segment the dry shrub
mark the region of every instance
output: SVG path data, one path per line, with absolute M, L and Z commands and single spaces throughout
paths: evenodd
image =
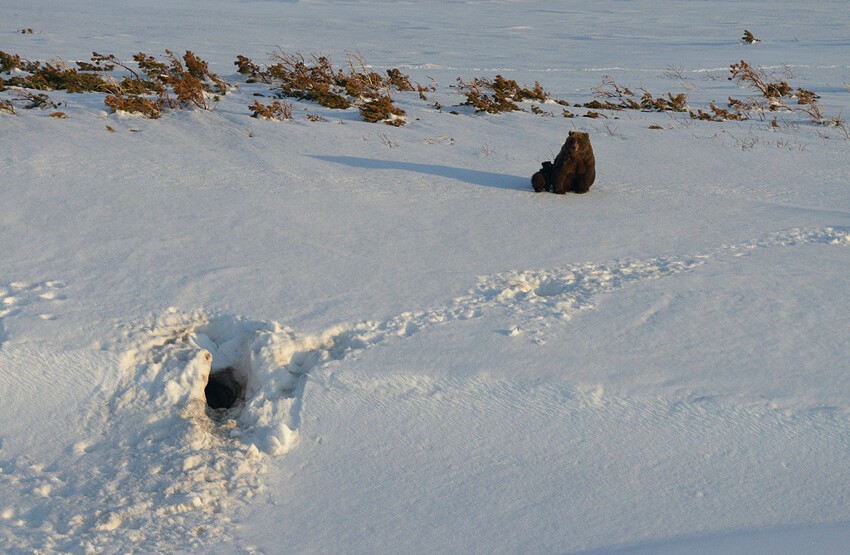
M 389 92 L 391 88 L 401 91 L 413 91 L 409 77 L 397 69 L 389 69 L 385 77 L 369 69 L 362 55 L 349 53 L 347 70 L 335 69 L 329 58 L 313 54 L 308 61 L 300 52 L 291 53 L 280 49 L 270 54 L 273 64 L 264 69 L 253 63 L 248 57 L 238 56 L 236 64 L 240 73 L 248 76 L 248 80 L 273 84 L 278 88 L 277 95 L 315 102 L 330 109 L 347 109 L 356 105 L 366 121 L 375 122 L 382 121 L 392 125 L 404 125 L 403 111 L 393 105 Z
M 737 63 L 731 64 L 729 80 L 735 81 L 738 85 L 756 92 L 759 96 L 742 101 L 729 98 L 730 106 L 738 110 L 762 111 L 766 109 L 772 111 L 780 110 L 804 112 L 812 122 L 819 124 L 827 123 L 822 110 L 816 101 L 820 97 L 812 91 L 801 88 L 794 89 L 785 80 L 771 81 L 762 69 L 753 67 L 743 60 Z M 796 99 L 798 108 L 794 108 L 785 101 L 785 99 Z
M 400 91 L 411 91 L 415 90 L 408 76 L 396 68 L 394 68 L 387 70 L 388 77 L 387 80 L 388 84 Z
M 120 111 L 139 114 L 150 119 L 156 119 L 160 117 L 163 109 L 157 99 L 153 99 L 134 94 L 125 96 L 119 93 L 107 95 L 104 102 L 114 112 Z
M 522 110 L 516 102 L 529 101 L 544 102 L 550 98 L 549 94 L 545 92 L 539 82 L 535 82 L 533 89 L 521 87 L 516 81 L 507 79 L 497 74 L 493 80 L 482 78 L 474 78 L 470 82 L 466 82 L 460 78 L 457 79 L 457 87 L 466 95 L 466 101 L 461 104 L 472 106 L 476 112 L 497 113 Z
M 497 113 L 521 110 L 518 105 L 503 93 L 492 89 L 492 82 L 485 79 L 474 79 L 468 83 L 459 78 L 457 80 L 459 89 L 464 92 L 467 100 L 461 104 L 472 106 L 476 112 Z M 492 93 L 485 92 L 481 89 L 491 89 Z
M 268 72 L 264 71 L 247 57 L 238 54 L 235 64 L 239 73 L 247 76 L 247 83 L 259 82 L 270 84 L 271 82 L 270 77 Z
M 257 100 L 248 108 L 252 113 L 252 117 L 273 120 L 287 120 L 292 119 L 293 111 L 293 104 L 286 102 L 282 103 L 277 100 L 272 101 L 269 105 L 264 105 Z
M 14 115 L 17 113 L 11 101 L 9 100 L 0 100 L 0 113 L 6 113 Z
M 406 112 L 394 106 L 390 96 L 381 96 L 376 99 L 366 102 L 360 106 L 360 113 L 364 121 L 372 123 L 379 122 L 383 122 L 389 125 L 396 126 L 404 125 L 405 122 L 403 118 Z
M 106 62 L 123 68 L 131 73 L 118 84 L 113 83 L 105 100 L 106 105 L 114 111 L 123 111 L 137 113 L 150 118 L 159 118 L 163 110 L 195 107 L 206 110 L 211 108 L 207 98 L 211 96 L 214 101 L 227 92 L 228 84 L 217 75 L 209 71 L 208 64 L 190 51 L 186 51 L 181 60 L 171 50 L 165 50 L 165 60 L 160 60 L 140 52 L 132 56 L 140 71 L 138 72 L 112 55 L 106 56 L 93 52 L 92 62 L 101 63 Z
M 629 87 L 622 87 L 615 82 L 611 77 L 607 75 L 603 77 L 602 83 L 593 89 L 594 96 L 603 99 L 603 101 L 595 100 L 585 104 L 583 107 L 594 109 L 610 109 L 614 110 L 627 109 L 641 109 L 641 105 L 635 99 L 635 94 L 631 91 Z
M 173 109 L 194 106 L 209 110 L 208 94 L 217 100 L 217 95 L 226 93 L 227 84 L 215 74 L 210 72 L 207 63 L 188 50 L 181 59 L 167 49 L 164 62 L 140 52 L 134 56 L 139 72 L 113 55 L 105 55 L 93 52 L 90 62 L 77 62 L 77 68 L 70 67 L 60 60 L 45 62 L 29 62 L 16 55 L 0 52 L 0 72 L 20 71 L 26 75 L 18 75 L 0 82 L 0 86 L 16 86 L 26 90 L 64 90 L 70 93 L 95 92 L 107 93 L 103 101 L 110 109 L 139 113 L 146 117 L 157 118 L 165 108 Z M 114 71 L 117 66 L 130 73 L 119 82 L 104 74 Z M 33 104 L 40 105 L 39 97 L 29 93 Z
M 110 72 L 114 71 L 116 65 L 108 63 L 102 63 L 99 61 L 94 61 L 94 63 L 85 62 L 81 61 L 77 61 L 76 63 L 80 71 L 95 72 Z
M 182 62 L 171 50 L 165 50 L 166 57 L 164 62 L 140 52 L 133 57 L 140 69 L 154 86 L 153 90 L 163 96 L 170 108 L 179 107 L 195 106 L 202 109 L 210 109 L 207 100 L 207 93 L 218 95 L 226 93 L 227 86 L 225 82 L 215 74 L 209 72 L 208 65 L 191 51 L 186 51 Z M 169 88 L 177 98 L 173 102 L 168 93 Z
M 67 119 L 68 115 L 66 113 L 59 111 L 57 111 L 50 114 L 49 117 L 60 119 Z
M 683 92 L 674 96 L 673 94 L 668 92 L 666 97 L 653 98 L 649 91 L 643 89 L 643 94 L 641 98 L 641 106 L 644 111 L 671 112 L 682 112 L 686 111 L 686 96 Z
M 734 108 L 731 110 L 719 107 L 713 102 L 710 103 L 710 112 L 706 112 L 698 108 L 696 112 L 689 111 L 689 114 L 692 119 L 706 121 L 720 122 L 729 120 L 738 121 L 748 119 L 748 112 L 742 107 L 738 108 L 733 104 L 734 100 L 730 98 L 730 105 Z
M 728 79 L 734 81 L 739 85 L 750 89 L 760 94 L 768 103 L 769 108 L 772 110 L 777 109 L 782 106 L 782 97 L 789 95 L 793 91 L 786 81 L 770 82 L 764 72 L 758 68 L 754 68 L 743 60 L 741 61 L 730 66 L 730 75 Z
M 7 73 L 16 70 L 23 69 L 25 63 L 18 54 L 9 54 L 0 50 L 0 73 Z
M 36 108 L 43 109 L 56 109 L 60 105 L 55 102 L 45 93 L 36 93 L 26 90 L 21 90 L 16 92 L 16 96 L 14 100 L 23 102 L 26 104 L 22 107 L 27 110 Z
M 670 91 L 664 96 L 655 98 L 650 91 L 641 88 L 642 94 L 639 99 L 629 87 L 619 85 L 609 76 L 604 76 L 601 84 L 594 88 L 594 95 L 602 99 L 589 102 L 582 106 L 595 110 L 600 109 L 617 110 L 630 109 L 651 112 L 683 112 L 687 110 L 687 99 L 686 94 L 680 93 L 674 96 Z
M 292 54 L 279 50 L 270 55 L 277 63 L 268 68 L 268 72 L 274 82 L 279 87 L 280 95 L 312 101 L 329 108 L 336 109 L 348 109 L 351 105 L 345 95 L 345 86 L 338 83 L 337 77 L 329 59 L 321 56 L 314 56 L 312 65 L 307 63 L 302 54 L 298 53 Z
M 104 92 L 109 83 L 101 76 L 96 73 L 80 71 L 75 68 L 70 68 L 61 60 L 55 60 L 51 62 L 29 62 L 21 59 L 19 55 L 11 55 L 0 51 L 0 73 L 18 70 L 28 74 L 14 76 L 4 81 L 5 85 L 38 90 L 65 90 L 71 93 L 94 92 Z

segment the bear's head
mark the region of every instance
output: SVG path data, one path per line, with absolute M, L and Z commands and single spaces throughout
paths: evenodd
M 586 147 L 590 144 L 589 133 L 585 132 L 574 131 L 570 130 L 564 148 L 567 153 L 574 153 L 582 150 L 586 150 Z

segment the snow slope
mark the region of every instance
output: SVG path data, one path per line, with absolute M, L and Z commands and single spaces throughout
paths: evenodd
M 802 10 L 791 2 L 597 2 L 590 6 L 544 0 L 517 2 L 154 2 L 128 7 L 90 0 L 67 6 L 47 1 L 5 2 L 0 50 L 33 59 L 87 60 L 93 50 L 120 56 L 192 49 L 236 88 L 211 111 L 175 111 L 156 121 L 107 112 L 100 95 L 49 93 L 69 119 L 33 109 L 0 119 L 0 552 L 531 552 L 535 553 L 842 552 L 850 536 L 845 474 L 850 464 L 850 380 L 848 372 L 850 201 L 847 136 L 841 127 L 818 126 L 796 113 L 726 123 L 694 122 L 678 114 L 603 111 L 600 119 L 561 117 L 561 105 L 543 104 L 554 118 L 524 112 L 480 116 L 461 106 L 454 79 L 503 74 L 526 85 L 538 81 L 555 97 L 587 103 L 605 75 L 638 90 L 686 92 L 693 108 L 750 94 L 726 79 L 728 64 L 744 59 L 815 93 L 830 117 L 850 109 L 846 3 L 819 1 Z M 270 87 L 245 83 L 232 64 L 239 53 L 264 64 L 275 47 L 327 54 L 340 66 L 354 49 L 378 70 L 399 66 L 416 81 L 440 85 L 426 103 L 415 93 L 393 94 L 409 121 L 401 128 L 361 122 L 357 110 L 335 111 L 296 101 L 293 121 L 252 120 L 246 106 Z M 586 196 L 533 194 L 527 177 L 556 153 L 569 129 L 590 131 L 598 166 L 597 182 Z M 244 391 L 237 407 L 216 413 L 205 406 L 204 387 L 228 367 Z M 746 27 L 762 40 L 754 46 L 737 41 Z

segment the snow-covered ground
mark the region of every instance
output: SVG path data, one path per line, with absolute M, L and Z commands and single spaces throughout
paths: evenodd
M 843 553 L 850 539 L 847 472 L 850 467 L 850 176 L 848 127 L 816 125 L 799 113 L 764 114 L 743 122 L 698 122 L 679 114 L 600 110 L 602 118 L 562 117 L 557 103 L 539 106 L 550 113 L 472 114 L 455 85 L 458 78 L 506 76 L 574 103 L 588 103 L 604 77 L 656 96 L 685 92 L 693 109 L 753 95 L 727 79 L 729 65 L 742 59 L 789 84 L 816 92 L 828 118 L 850 115 L 850 4 L 845 2 L 617 1 L 314 1 L 160 0 L 126 6 L 104 1 L 3 0 L 0 50 L 32 60 L 88 60 L 94 50 L 130 60 L 133 54 L 194 51 L 235 88 L 211 110 L 178 110 L 153 121 L 107 111 L 101 94 L 48 93 L 68 119 L 35 108 L 0 117 L 0 552 L 434 553 Z M 328 55 L 338 66 L 357 51 L 378 71 L 398 67 L 422 84 L 438 84 L 425 102 L 414 92 L 392 94 L 408 118 L 403 127 L 364 123 L 355 109 L 336 111 L 298 100 L 292 121 L 253 120 L 247 106 L 260 94 L 271 101 L 271 86 L 246 83 L 233 64 L 239 53 L 265 64 L 275 48 Z M 588 195 L 533 194 L 528 177 L 557 152 L 570 129 L 589 131 L 597 162 L 597 180 Z M 204 387 L 227 367 L 244 390 L 244 400 L 223 415 L 206 407 Z M 762 41 L 751 45 L 739 40 L 746 28 Z

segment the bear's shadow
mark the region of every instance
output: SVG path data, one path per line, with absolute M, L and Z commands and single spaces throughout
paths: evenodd
M 399 170 L 426 174 L 449 178 L 480 186 L 512 190 L 524 190 L 529 189 L 528 178 L 470 169 L 422 163 L 393 161 L 347 156 L 316 155 L 312 157 L 320 160 L 359 168 L 377 170 Z

